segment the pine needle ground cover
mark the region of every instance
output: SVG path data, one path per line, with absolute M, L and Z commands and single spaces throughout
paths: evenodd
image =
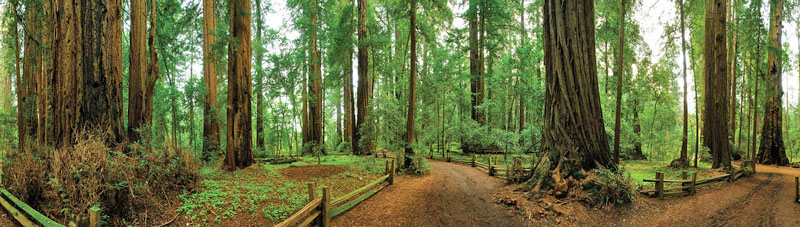
M 273 165 L 262 163 L 234 172 L 226 172 L 211 168 L 204 168 L 200 170 L 201 179 L 194 193 L 186 192 L 180 196 L 183 204 L 177 211 L 184 214 L 188 225 L 197 226 L 235 226 L 239 223 L 249 223 L 256 226 L 271 226 L 284 220 L 304 206 L 308 201 L 308 183 L 313 182 L 317 184 L 318 196 L 321 195 L 321 187 L 329 187 L 334 199 L 366 185 L 384 175 L 386 160 L 372 157 L 346 156 L 327 156 L 319 158 L 304 158 L 300 161 L 290 164 Z

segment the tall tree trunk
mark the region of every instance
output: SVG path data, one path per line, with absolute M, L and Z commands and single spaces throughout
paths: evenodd
M 320 85 L 321 77 L 321 66 L 320 55 L 317 43 L 318 10 L 318 2 L 315 0 L 311 2 L 310 12 L 304 12 L 304 14 L 309 16 L 310 20 L 309 35 L 308 33 L 309 51 L 310 56 L 309 64 L 308 99 L 308 127 L 309 137 L 307 143 L 312 149 L 319 145 L 318 149 L 322 149 L 323 138 L 322 135 L 323 118 L 322 113 L 322 90 Z
M 575 167 L 588 170 L 600 167 L 615 168 L 606 136 L 601 109 L 596 64 L 595 47 L 594 4 L 593 0 L 545 0 L 543 8 L 544 20 L 544 56 L 546 77 L 545 114 L 544 118 L 542 151 L 543 155 L 534 171 L 532 179 L 535 184 L 533 190 L 537 192 L 544 186 L 555 186 L 556 196 L 566 196 L 568 185 L 565 179 L 574 177 L 580 180 L 581 176 L 573 174 Z M 543 185 L 548 176 L 552 181 L 547 180 L 549 185 Z
M 415 130 L 416 94 L 416 80 L 417 64 L 416 60 L 417 56 L 416 25 L 416 14 L 417 0 L 411 0 L 411 7 L 409 11 L 410 23 L 409 29 L 410 49 L 410 65 L 409 88 L 409 99 L 407 115 L 405 140 L 406 144 L 405 149 L 405 158 L 404 167 L 407 168 L 412 165 L 412 157 L 414 154 L 413 145 L 415 137 L 414 128 Z
M 371 138 L 365 138 L 365 132 L 369 132 L 371 127 L 369 116 L 371 111 L 370 104 L 372 97 L 372 83 L 373 78 L 369 76 L 369 54 L 366 40 L 368 36 L 367 30 L 367 21 L 368 5 L 366 0 L 358 0 L 358 24 L 357 28 L 358 38 L 358 86 L 357 91 L 358 95 L 357 104 L 358 110 L 356 127 L 353 133 L 353 145 L 355 154 L 367 155 L 373 153 L 373 142 Z
M 230 26 L 231 36 L 235 43 L 229 44 L 228 51 L 228 93 L 227 102 L 230 107 L 227 111 L 227 136 L 225 164 L 226 168 L 230 170 L 249 167 L 253 162 L 252 151 L 251 98 L 252 94 L 251 75 L 251 20 L 250 18 L 251 4 L 250 0 L 232 0 L 230 4 L 230 15 L 231 21 Z
M 217 105 L 217 86 L 216 57 L 212 49 L 216 41 L 216 17 L 215 0 L 203 0 L 203 79 L 206 91 L 204 95 L 203 124 L 203 146 L 202 159 L 206 161 L 210 160 L 212 155 L 219 154 L 221 143 L 219 121 Z
M 52 49 L 54 80 L 53 86 L 54 92 L 53 102 L 54 106 L 53 123 L 55 143 L 56 147 L 65 147 L 75 143 L 77 138 L 75 129 L 84 128 L 108 129 L 112 133 L 108 138 L 111 145 L 124 140 L 122 125 L 122 99 L 121 84 L 122 80 L 121 49 L 122 22 L 120 13 L 121 1 L 102 0 L 82 1 L 65 0 L 67 1 L 51 1 L 54 14 L 52 26 L 53 42 Z
M 770 46 L 768 54 L 768 63 L 767 68 L 769 76 L 766 81 L 769 89 L 768 97 L 765 103 L 765 113 L 763 121 L 762 138 L 759 149 L 758 158 L 759 163 L 767 164 L 788 165 L 789 161 L 786 156 L 785 151 L 785 146 L 783 141 L 782 122 L 782 98 L 783 94 L 782 83 L 782 59 L 780 51 L 782 48 L 781 43 L 781 39 L 783 15 L 783 0 L 770 0 L 770 29 L 769 34 Z
M 735 142 L 736 130 L 736 88 L 737 76 L 736 78 L 737 66 L 737 45 L 738 33 L 736 29 L 737 23 L 736 17 L 736 13 L 733 9 L 729 14 L 731 14 L 731 23 L 733 23 L 733 27 L 730 29 L 733 33 L 731 43 L 729 48 L 731 52 L 730 54 L 729 63 L 730 67 L 729 72 L 731 80 L 730 83 L 730 132 L 734 133 L 730 137 L 731 144 Z M 736 1 L 734 0 L 728 0 L 730 5 L 734 5 L 736 4 L 729 1 Z
M 479 78 L 481 77 L 480 64 L 481 64 L 479 40 L 478 41 L 479 31 L 479 26 L 478 15 L 480 0 L 469 0 L 469 8 L 467 12 L 469 19 L 469 34 L 470 56 L 470 77 L 471 105 L 471 115 L 473 120 L 479 121 L 478 115 L 479 113 L 478 106 L 480 105 L 479 100 Z
M 706 22 L 705 49 L 704 53 L 706 66 L 705 69 L 706 93 L 705 98 L 706 114 L 704 132 L 704 145 L 711 149 L 713 156 L 713 168 L 718 168 L 722 167 L 727 169 L 731 168 L 731 148 L 729 143 L 728 130 L 728 113 L 729 97 L 727 69 L 726 28 L 726 8 L 723 0 L 706 1 L 706 9 L 705 16 Z
M 356 148 L 353 139 L 355 133 L 355 113 L 353 87 L 353 79 L 352 81 L 353 74 L 352 70 L 353 66 L 353 53 L 352 46 L 347 46 L 348 57 L 344 77 L 344 88 L 343 92 L 344 102 L 344 132 L 343 139 L 348 145 L 352 149 Z M 366 0 L 358 0 L 359 14 L 360 15 L 362 13 L 361 4 L 363 4 L 366 11 Z M 348 44 L 352 44 L 352 36 L 347 36 Z M 359 22 L 362 18 L 359 16 Z
M 151 13 L 151 25 L 149 37 L 145 40 L 145 35 L 147 31 L 146 26 L 147 9 L 144 1 L 131 1 L 131 30 L 129 92 L 128 121 L 128 135 L 131 142 L 138 142 L 141 138 L 141 131 L 149 135 L 152 116 L 152 97 L 155 84 L 159 76 L 158 60 L 157 53 L 155 46 L 155 13 Z M 150 49 L 150 56 L 149 63 L 146 57 L 148 48 Z M 151 3 L 151 11 L 155 12 L 155 3 Z M 149 47 L 144 47 L 146 42 Z
M 642 149 L 641 136 L 641 126 L 639 118 L 638 107 L 638 100 L 635 96 L 634 98 L 632 107 L 633 109 L 634 133 L 636 134 L 636 138 L 634 144 L 634 154 L 632 158 L 632 159 L 637 160 L 642 160 L 646 159 L 646 157 L 643 153 Z
M 24 150 L 29 140 L 35 141 L 37 137 L 38 122 L 37 103 L 37 92 L 40 81 L 39 77 L 41 70 L 38 66 L 41 54 L 41 49 L 39 41 L 42 32 L 38 31 L 42 24 L 38 18 L 42 10 L 41 4 L 33 1 L 27 1 L 25 5 L 24 46 L 24 52 L 22 70 L 22 80 L 17 82 L 19 83 L 17 92 L 20 109 L 18 121 L 18 131 L 19 147 Z
M 525 26 L 525 13 L 526 13 L 524 0 L 520 0 L 521 7 L 520 18 L 520 47 L 524 47 L 527 42 L 527 34 Z M 518 111 L 519 111 L 519 116 L 518 123 L 519 125 L 517 133 L 521 133 L 525 128 L 525 96 L 520 95 Z M 519 68 L 521 74 L 520 78 L 519 83 L 524 86 L 528 81 L 525 75 L 524 64 L 525 59 L 520 54 L 520 70 Z M 522 142 L 524 138 L 520 137 L 520 142 Z
M 256 12 L 255 16 L 256 24 L 256 31 L 255 38 L 256 36 L 255 60 L 256 64 L 254 65 L 256 74 L 255 78 L 256 82 L 255 89 L 255 94 L 257 98 L 256 103 L 256 150 L 261 150 L 265 149 L 266 140 L 265 142 L 264 111 L 264 85 L 263 81 L 265 76 L 263 66 L 264 52 L 262 36 L 262 29 L 263 25 L 261 0 L 256 0 Z
M 619 35 L 619 40 L 617 53 L 616 60 L 616 65 L 617 71 L 615 72 L 617 79 L 616 107 L 615 118 L 614 152 L 614 164 L 619 165 L 620 136 L 621 120 L 620 122 L 621 115 L 622 93 L 622 86 L 624 67 L 623 69 L 624 57 L 624 50 L 625 20 L 626 0 L 622 0 L 620 10 Z
M 754 111 L 752 127 L 753 131 L 751 135 L 752 135 L 752 142 L 750 145 L 750 150 L 748 160 L 755 161 L 756 145 L 758 129 L 758 122 L 759 104 L 758 100 L 759 88 L 759 80 L 762 74 L 760 67 L 761 60 L 759 60 L 760 56 L 761 38 L 760 28 L 757 33 L 757 41 L 756 56 L 754 59 L 756 65 L 754 67 L 756 71 L 755 75 L 755 80 L 754 91 L 755 91 L 753 103 L 753 111 Z
M 21 98 L 21 91 L 23 91 L 22 78 L 20 59 L 20 52 L 19 33 L 17 28 L 20 22 L 16 19 L 20 18 L 18 16 L 16 1 L 11 1 L 10 3 L 13 16 L 12 21 L 13 19 L 12 27 L 10 27 L 14 44 L 14 57 L 15 67 L 16 87 L 15 89 L 17 93 L 17 113 L 18 135 L 18 148 L 20 151 L 24 151 L 24 138 L 27 133 L 25 130 L 27 128 L 22 120 L 24 111 L 22 103 L 24 103 Z M 10 96 L 10 91 L 11 83 L 9 82 L 9 94 Z M 10 114 L 10 107 L 8 111 Z
M 38 104 L 38 127 L 37 129 L 39 142 L 43 144 L 48 144 L 49 142 L 48 138 L 49 134 L 48 126 L 49 118 L 49 94 L 48 89 L 52 78 L 50 74 L 50 69 L 49 48 L 48 48 L 40 44 L 39 51 L 40 51 L 39 56 L 38 63 L 39 72 L 37 98 Z M 40 38 L 42 43 L 49 43 L 50 41 L 49 23 L 47 23 L 46 19 L 40 19 L 36 22 L 40 24 L 42 30 Z M 51 11 L 50 3 L 47 1 L 42 2 L 44 18 L 49 18 Z M 108 13 L 112 14 L 115 12 L 110 12 Z M 110 26 L 114 26 L 117 24 L 113 24 Z
M 687 97 L 688 93 L 687 72 L 688 71 L 686 59 L 686 49 L 685 28 L 686 26 L 685 21 L 685 17 L 684 2 L 685 1 L 681 0 L 680 5 L 681 41 L 681 52 L 683 56 L 683 97 L 683 133 L 682 137 L 680 158 L 678 160 L 677 167 L 683 168 L 688 167 L 688 116 L 688 104 Z

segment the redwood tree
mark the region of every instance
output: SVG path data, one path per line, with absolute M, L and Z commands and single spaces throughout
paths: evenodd
M 542 149 L 543 155 L 534 171 L 533 180 L 535 184 L 533 190 L 538 191 L 545 187 L 553 187 L 561 196 L 569 189 L 566 180 L 570 176 L 578 179 L 582 178 L 575 169 L 592 169 L 600 167 L 615 168 L 606 137 L 600 102 L 596 65 L 595 44 L 595 31 L 594 0 L 545 0 L 543 10 L 544 23 L 543 27 L 546 85 Z
M 410 50 L 410 65 L 409 88 L 409 101 L 408 106 L 406 127 L 405 142 L 406 141 L 404 167 L 407 168 L 412 165 L 412 157 L 414 153 L 412 145 L 414 142 L 415 133 L 414 131 L 415 127 L 416 95 L 416 74 L 417 66 L 416 59 L 417 55 L 416 26 L 416 12 L 417 0 L 411 0 L 411 7 L 409 11 L 410 23 L 409 28 Z
M 250 166 L 253 162 L 252 152 L 251 105 L 252 88 L 251 83 L 251 18 L 250 14 L 251 4 L 250 0 L 232 0 L 230 4 L 230 16 L 231 20 L 230 27 L 231 35 L 233 42 L 230 43 L 228 49 L 228 95 L 227 100 L 229 107 L 227 111 L 227 140 L 226 147 L 225 166 L 229 169 L 244 168 Z
M 54 13 L 51 30 L 52 34 L 53 82 L 53 122 L 54 142 L 57 147 L 65 147 L 75 143 L 77 137 L 75 130 L 87 128 L 109 129 L 112 133 L 109 142 L 120 141 L 125 138 L 122 133 L 121 48 L 114 45 L 121 44 L 122 24 L 120 12 L 121 2 L 117 0 L 95 0 L 89 1 L 67 0 L 51 1 Z
M 215 0 L 203 0 L 203 68 L 203 79 L 206 90 L 204 97 L 203 138 L 203 153 L 202 158 L 207 161 L 211 158 L 211 154 L 216 154 L 220 149 L 220 132 L 217 106 L 217 87 L 216 58 L 212 50 L 213 46 L 216 41 L 216 23 Z
M 769 34 L 770 48 L 768 48 L 768 61 L 767 70 L 768 76 L 765 81 L 768 89 L 770 90 L 765 101 L 765 113 L 763 121 L 762 137 L 757 157 L 759 163 L 767 164 L 788 165 L 789 161 L 785 153 L 785 146 L 783 141 L 782 122 L 782 99 L 783 93 L 782 86 L 782 59 L 780 51 L 782 47 L 781 44 L 781 34 L 783 15 L 783 0 L 770 0 L 770 29 Z
M 368 8 L 366 0 L 358 0 L 358 24 L 357 28 L 358 36 L 358 51 L 357 55 L 358 61 L 358 81 L 357 96 L 358 94 L 357 105 L 358 111 L 355 131 L 353 133 L 353 138 L 354 152 L 357 154 L 368 154 L 372 153 L 373 147 L 372 140 L 364 137 L 365 132 L 368 132 L 370 127 L 369 117 L 371 110 L 369 109 L 372 96 L 372 79 L 369 74 L 369 54 L 366 41 L 368 34 L 366 29 L 368 17 L 367 16 Z
M 710 0 L 706 2 L 705 23 L 706 21 L 704 54 L 705 64 L 705 107 L 706 115 L 704 116 L 703 141 L 705 146 L 710 148 L 713 156 L 712 168 L 731 168 L 731 147 L 729 143 L 728 120 L 728 105 L 730 101 L 728 97 L 729 92 L 728 85 L 727 67 L 726 30 L 726 11 L 725 0 Z
M 623 64 L 624 60 L 624 52 L 625 18 L 626 0 L 622 0 L 620 8 L 619 37 L 618 48 L 616 57 L 616 72 L 615 72 L 617 79 L 616 105 L 615 120 L 614 143 L 614 163 L 618 165 L 619 163 L 620 138 L 621 118 L 622 90 L 622 80 L 624 72 Z
M 307 99 L 308 117 L 306 124 L 308 139 L 305 144 L 307 149 L 318 146 L 319 149 L 322 149 L 323 138 L 322 133 L 323 128 L 322 111 L 323 104 L 322 93 L 322 89 L 320 85 L 321 77 L 321 61 L 318 46 L 317 34 L 318 26 L 318 1 L 312 0 L 309 7 L 304 9 L 311 10 L 303 13 L 309 17 L 310 21 L 310 25 L 308 29 L 309 59 L 308 70 L 309 68 L 308 81 L 308 95 Z
M 149 131 L 149 126 L 152 119 L 152 101 L 155 84 L 159 77 L 158 58 L 155 46 L 155 33 L 156 5 L 154 0 L 151 0 L 151 24 L 149 37 L 145 38 L 147 32 L 146 25 L 147 9 L 144 1 L 131 1 L 130 63 L 129 84 L 128 127 L 128 135 L 131 142 L 139 142 L 141 136 L 139 130 Z M 148 63 L 147 52 L 148 46 L 150 50 L 149 62 Z

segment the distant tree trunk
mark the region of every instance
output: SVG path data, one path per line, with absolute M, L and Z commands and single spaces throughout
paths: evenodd
M 54 141 L 56 147 L 65 147 L 75 143 L 77 137 L 75 130 L 85 128 L 110 129 L 109 143 L 113 144 L 124 140 L 122 125 L 121 58 L 121 40 L 122 30 L 120 8 L 121 1 L 102 0 L 82 1 L 65 0 L 51 2 L 54 12 L 52 27 L 53 41 L 52 45 L 54 81 L 53 85 L 54 93 L 53 101 L 54 107 L 53 115 Z
M 533 191 L 538 192 L 542 189 L 553 188 L 556 196 L 565 196 L 569 186 L 566 179 L 573 176 L 579 181 L 583 177 L 576 173 L 575 168 L 588 170 L 600 167 L 615 168 L 606 136 L 601 109 L 597 75 L 595 49 L 594 2 L 590 0 L 546 0 L 543 7 L 544 19 L 544 57 L 546 72 L 546 83 L 545 110 L 543 131 L 542 157 L 533 173 L 531 185 L 535 185 Z
M 687 97 L 688 93 L 687 72 L 688 70 L 686 60 L 686 51 L 685 26 L 685 20 L 684 1 L 682 0 L 680 2 L 680 12 L 681 34 L 681 52 L 683 56 L 683 115 L 683 132 L 681 144 L 681 150 L 680 157 L 677 161 L 677 163 L 673 162 L 674 163 L 673 167 L 684 168 L 688 167 L 688 116 L 688 104 Z
M 256 103 L 256 150 L 261 150 L 265 149 L 266 140 L 265 139 L 264 114 L 264 82 L 263 84 L 264 76 L 264 71 L 262 66 L 264 57 L 264 48 L 260 47 L 263 43 L 262 36 L 262 29 L 263 25 L 261 0 L 256 0 L 256 12 L 255 16 L 256 24 L 256 42 L 258 46 L 255 50 L 255 68 L 256 74 L 255 78 L 256 82 L 255 89 L 255 94 L 257 98 Z
M 417 0 L 411 0 L 411 7 L 409 11 L 410 21 L 409 29 L 410 49 L 410 66 L 409 89 L 409 101 L 407 114 L 406 131 L 405 140 L 406 144 L 405 151 L 405 158 L 404 167 L 407 168 L 412 165 L 412 157 L 414 154 L 413 145 L 415 137 L 415 133 L 414 131 L 415 127 L 416 93 L 416 76 L 417 64 L 416 60 L 417 56 L 416 25 L 416 14 Z
M 706 9 L 705 16 L 706 20 L 705 49 L 704 53 L 706 66 L 705 69 L 706 92 L 705 101 L 706 112 L 704 132 L 704 145 L 711 149 L 713 156 L 713 168 L 718 168 L 722 167 L 726 169 L 731 168 L 731 148 L 729 143 L 728 130 L 728 105 L 730 101 L 728 97 L 729 92 L 728 87 L 727 65 L 726 32 L 726 8 L 724 4 L 725 0 L 706 1 Z
M 22 74 L 20 70 L 20 52 L 19 33 L 17 28 L 20 22 L 17 20 L 18 16 L 16 1 L 12 1 L 10 2 L 12 13 L 15 16 L 11 19 L 13 20 L 12 27 L 10 27 L 14 44 L 14 55 L 15 67 L 14 71 L 16 79 L 16 87 L 15 89 L 17 93 L 17 113 L 18 135 L 18 148 L 20 151 L 24 151 L 24 137 L 28 133 L 24 131 L 26 128 L 24 122 L 22 122 L 23 116 L 23 105 L 19 104 L 24 103 L 21 98 L 21 94 L 24 89 L 21 82 L 22 80 Z M 10 94 L 10 89 L 11 85 L 10 80 L 8 85 L 9 89 L 9 96 Z M 8 111 L 10 114 L 10 107 Z
M 146 25 L 147 10 L 145 1 L 131 1 L 131 30 L 129 89 L 128 122 L 128 135 L 131 142 L 138 142 L 141 138 L 140 131 L 149 132 L 152 118 L 152 97 L 155 84 L 159 76 L 158 67 L 157 52 L 155 48 L 155 13 L 151 14 L 151 25 L 149 38 L 144 39 L 147 32 Z M 149 63 L 146 57 L 148 47 L 145 47 L 145 41 L 151 50 Z M 153 12 L 155 12 L 155 5 L 153 2 L 152 6 Z
M 356 148 L 353 139 L 355 133 L 355 113 L 353 87 L 352 73 L 353 61 L 352 62 L 353 54 L 352 45 L 347 47 L 348 57 L 344 77 L 344 87 L 343 91 L 344 103 L 344 132 L 343 139 L 350 147 L 352 149 Z M 362 20 L 362 15 L 361 4 L 365 4 L 364 8 L 366 9 L 366 0 L 358 0 L 359 14 L 359 21 Z M 352 37 L 347 35 L 348 43 L 352 43 Z
M 49 144 L 48 136 L 49 136 L 48 124 L 49 120 L 49 106 L 50 106 L 48 89 L 52 79 L 50 72 L 49 48 L 39 45 L 40 56 L 38 60 L 39 64 L 37 66 L 39 69 L 38 88 L 37 92 L 38 110 L 38 126 L 37 130 L 39 143 L 44 144 Z M 49 23 L 47 23 L 47 19 L 40 19 L 36 21 L 41 27 L 41 34 L 40 38 L 42 43 L 49 43 L 50 41 Z M 49 1 L 42 1 L 44 18 L 49 18 L 51 11 L 51 9 Z M 115 26 L 116 24 L 110 25 Z
M 641 137 L 641 126 L 639 118 L 638 107 L 638 98 L 634 97 L 632 106 L 633 110 L 634 132 L 636 135 L 636 139 L 634 143 L 634 153 L 632 159 L 637 160 L 642 160 L 646 159 L 646 158 L 642 151 L 642 144 L 640 139 Z
M 230 4 L 230 15 L 231 21 L 230 26 L 231 36 L 235 43 L 229 44 L 228 51 L 228 95 L 227 100 L 230 107 L 227 111 L 227 152 L 224 163 L 227 169 L 231 170 L 250 166 L 253 162 L 252 152 L 251 105 L 252 88 L 251 83 L 251 22 L 250 18 L 251 4 L 250 0 L 232 0 Z
M 614 148 L 614 161 L 615 165 L 619 165 L 620 136 L 621 120 L 620 122 L 621 115 L 622 93 L 622 83 L 624 75 L 624 70 L 623 66 L 624 60 L 624 49 L 625 41 L 624 43 L 625 28 L 624 30 L 625 22 L 625 18 L 626 0 L 622 0 L 620 10 L 619 35 L 619 42 L 616 59 L 617 71 L 615 72 L 617 79 L 616 107 L 615 118 L 615 125 Z
M 520 18 L 520 45 L 521 47 L 525 45 L 527 41 L 527 35 L 525 25 L 525 12 L 526 14 L 525 5 L 525 0 L 520 0 L 521 7 Z M 518 133 L 521 133 L 525 128 L 525 97 L 521 95 L 519 101 L 519 108 L 518 106 L 519 116 L 518 122 L 519 126 L 518 129 Z M 520 56 L 520 72 L 524 74 L 525 70 L 524 69 L 524 65 L 523 61 L 525 60 Z M 525 84 L 527 80 L 525 76 L 521 76 L 519 83 Z M 523 142 L 522 137 L 520 137 L 520 141 Z
M 18 122 L 18 130 L 19 148 L 24 149 L 28 140 L 35 141 L 37 137 L 38 122 L 37 103 L 37 92 L 40 81 L 39 77 L 41 70 L 39 66 L 39 62 L 41 55 L 41 49 L 39 41 L 42 32 L 38 31 L 42 25 L 38 19 L 41 12 L 41 4 L 31 1 L 27 1 L 25 5 L 24 48 L 24 52 L 22 70 L 22 80 L 18 82 L 18 87 L 17 92 L 20 108 Z
M 357 28 L 358 38 L 358 86 L 357 91 L 358 95 L 357 104 L 358 110 L 356 127 L 352 139 L 355 154 L 366 155 L 371 154 L 374 148 L 372 138 L 366 138 L 364 133 L 370 131 L 371 125 L 369 116 L 371 111 L 370 106 L 372 95 L 372 83 L 373 78 L 369 75 L 369 56 L 368 47 L 366 41 L 368 37 L 367 27 L 368 19 L 367 15 L 368 11 L 368 2 L 365 0 L 358 0 L 358 24 Z
M 732 144 L 735 142 L 736 130 L 737 129 L 736 122 L 736 101 L 737 63 L 737 43 L 738 33 L 736 30 L 737 23 L 735 10 L 730 10 L 729 14 L 731 14 L 730 20 L 733 25 L 731 29 L 733 33 L 731 42 L 730 47 L 730 55 L 729 62 L 730 66 L 729 73 L 731 78 L 730 85 L 730 132 L 732 132 L 732 135 L 730 135 L 730 140 Z M 731 2 L 736 0 L 728 0 L 730 5 L 735 5 Z
M 760 69 L 760 60 L 758 60 L 760 56 L 760 52 L 761 34 L 759 29 L 757 33 L 756 44 L 757 44 L 755 62 L 755 67 L 756 72 L 754 76 L 755 76 L 755 80 L 754 91 L 755 91 L 753 103 L 753 120 L 752 127 L 753 131 L 751 135 L 752 139 L 752 143 L 750 145 L 750 150 L 748 160 L 755 160 L 756 147 L 756 143 L 758 130 L 758 117 L 759 107 L 758 103 L 759 85 L 759 79 L 761 76 L 762 72 Z
M 780 51 L 781 47 L 781 39 L 783 15 L 783 0 L 772 0 L 770 3 L 770 29 L 769 33 L 770 45 L 768 57 L 768 69 L 769 76 L 766 81 L 770 92 L 765 104 L 765 114 L 763 122 L 762 137 L 758 155 L 758 162 L 764 164 L 788 165 L 789 161 L 786 156 L 782 128 L 782 98 L 783 94 L 782 83 L 782 59 Z
M 308 133 L 308 141 L 306 141 L 307 148 L 312 149 L 317 148 L 322 149 L 323 140 L 322 133 L 323 128 L 322 95 L 322 90 L 320 85 L 321 77 L 321 63 L 317 37 L 318 15 L 318 1 L 311 1 L 310 12 L 304 12 L 310 19 L 310 25 L 308 31 L 309 62 L 308 92 L 307 102 L 308 114 L 307 124 L 306 128 Z M 313 150 L 306 150 L 307 153 Z
M 480 67 L 482 60 L 480 56 L 481 50 L 478 35 L 479 37 L 479 27 L 478 14 L 480 1 L 472 0 L 469 3 L 469 8 L 467 13 L 469 18 L 469 32 L 470 54 L 470 69 L 471 107 L 472 119 L 480 122 L 479 117 L 479 112 L 478 108 L 481 104 L 479 99 L 480 79 L 482 73 Z
M 217 154 L 220 150 L 220 132 L 217 106 L 217 88 L 216 57 L 213 53 L 212 48 L 216 41 L 216 23 L 215 0 L 203 0 L 203 78 L 206 90 L 204 94 L 203 125 L 203 151 L 201 156 L 204 161 L 209 161 L 212 154 Z

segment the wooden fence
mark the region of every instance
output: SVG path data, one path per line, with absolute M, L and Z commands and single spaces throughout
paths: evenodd
M 483 169 L 487 171 L 488 175 L 516 182 L 523 178 L 531 173 L 531 168 L 525 167 L 522 166 L 522 157 L 512 157 L 512 164 L 504 166 L 498 165 L 498 157 L 490 155 L 486 163 L 479 162 L 477 155 L 473 155 L 471 159 L 452 158 L 448 152 L 443 158 L 434 157 L 432 154 L 429 159 L 455 163 Z
M 326 227 L 330 226 L 330 219 L 343 213 L 377 193 L 385 187 L 394 183 L 394 178 L 396 170 L 395 160 L 387 161 L 385 175 L 363 187 L 355 190 L 343 196 L 332 201 L 328 188 L 322 187 L 323 193 L 322 198 L 317 198 L 316 183 L 309 183 L 308 188 L 309 200 L 310 202 L 301 209 L 282 222 L 276 225 L 276 227 L 303 226 L 310 226 L 314 225 Z
M 696 192 L 696 188 L 705 185 L 712 183 L 726 180 L 730 182 L 733 182 L 740 178 L 744 175 L 744 171 L 742 168 L 731 173 L 697 181 L 697 174 L 693 172 L 691 179 L 688 179 L 688 174 L 684 170 L 681 180 L 672 180 L 664 179 L 664 172 L 658 172 L 656 174 L 655 179 L 642 179 L 646 183 L 650 182 L 655 184 L 655 188 L 651 190 L 640 191 L 640 193 L 650 196 L 653 196 L 663 200 L 666 195 L 694 195 Z M 680 184 L 680 186 L 665 188 L 665 184 Z

